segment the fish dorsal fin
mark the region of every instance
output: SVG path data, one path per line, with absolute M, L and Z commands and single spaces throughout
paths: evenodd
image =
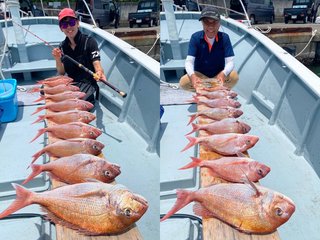
M 243 182 L 251 186 L 255 192 L 256 193 L 255 196 L 258 197 L 262 195 L 262 194 L 258 189 L 256 185 L 251 181 L 249 179 L 243 170 L 240 168 L 244 175 Z
M 193 211 L 195 214 L 204 218 L 210 218 L 215 217 L 214 214 L 200 204 L 201 203 L 196 202 L 193 207 Z

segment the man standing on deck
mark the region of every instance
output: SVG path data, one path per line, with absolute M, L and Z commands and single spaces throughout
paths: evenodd
M 227 87 L 233 87 L 239 79 L 238 75 L 234 70 L 234 61 L 233 63 L 234 53 L 229 37 L 226 33 L 219 32 L 220 22 L 220 15 L 217 9 L 211 6 L 207 6 L 202 11 L 199 21 L 202 21 L 203 30 L 194 33 L 190 40 L 188 54 L 185 63 L 185 67 L 187 74 L 181 77 L 180 82 L 180 87 L 189 91 L 195 91 L 195 86 L 197 83 L 201 83 L 202 79 L 215 78 L 223 83 Z
M 103 69 L 100 62 L 100 55 L 97 43 L 95 39 L 86 35 L 81 33 L 79 29 L 79 21 L 76 17 L 75 12 L 69 8 L 65 8 L 60 11 L 58 17 L 60 30 L 66 35 L 65 40 L 61 43 L 59 48 L 53 49 L 52 54 L 56 61 L 57 72 L 63 76 L 66 72 L 73 80 L 74 78 L 75 85 L 79 87 L 81 91 L 86 93 L 86 97 L 83 99 L 94 104 L 95 100 L 94 93 L 98 94 L 98 87 L 97 82 L 101 79 L 106 80 Z M 96 74 L 96 78 L 94 78 L 88 73 L 82 69 L 81 69 L 74 63 L 67 58 L 63 58 L 63 54 L 67 55 L 75 60 Z M 96 100 L 98 97 L 96 94 Z

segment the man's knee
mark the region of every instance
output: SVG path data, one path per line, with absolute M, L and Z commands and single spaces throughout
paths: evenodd
M 195 89 L 193 87 L 190 77 L 186 74 L 184 75 L 180 78 L 180 79 L 179 83 L 180 87 L 181 88 L 188 91 L 195 91 Z
M 228 76 L 224 83 L 224 86 L 229 88 L 233 88 L 235 86 L 239 79 L 239 77 L 236 71 L 234 69 Z

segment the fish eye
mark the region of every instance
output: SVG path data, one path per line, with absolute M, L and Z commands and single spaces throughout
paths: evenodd
M 247 140 L 245 141 L 247 145 L 250 145 L 251 143 L 251 141 L 249 140 Z
M 91 131 L 90 130 L 89 135 L 94 136 L 94 133 Z
M 131 209 L 127 208 L 125 209 L 124 210 L 124 214 L 126 217 L 130 217 L 131 215 Z
M 281 216 L 283 213 L 282 209 L 280 208 L 276 208 L 276 214 L 277 216 Z
M 263 173 L 262 169 L 258 169 L 258 174 L 262 176 L 263 174 Z
M 95 150 L 99 150 L 98 146 L 97 145 L 93 145 L 93 149 Z
M 110 171 L 105 171 L 104 174 L 105 176 L 110 177 Z

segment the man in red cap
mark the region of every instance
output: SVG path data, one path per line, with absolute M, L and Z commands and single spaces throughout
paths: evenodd
M 65 40 L 61 43 L 59 47 L 52 50 L 52 54 L 56 61 L 56 67 L 59 74 L 63 75 L 67 73 L 68 76 L 74 79 L 75 85 L 79 87 L 81 91 L 87 94 L 84 99 L 93 103 L 95 102 L 94 92 L 98 92 L 97 81 L 101 79 L 106 80 L 100 60 L 100 54 L 96 40 L 93 38 L 81 33 L 79 29 L 79 21 L 76 17 L 75 12 L 69 8 L 65 8 L 60 11 L 58 17 L 60 30 L 66 35 Z M 96 73 L 97 77 L 93 79 L 92 75 L 81 69 L 74 63 L 67 58 L 64 58 L 63 55 L 67 55 L 75 60 L 87 68 Z

